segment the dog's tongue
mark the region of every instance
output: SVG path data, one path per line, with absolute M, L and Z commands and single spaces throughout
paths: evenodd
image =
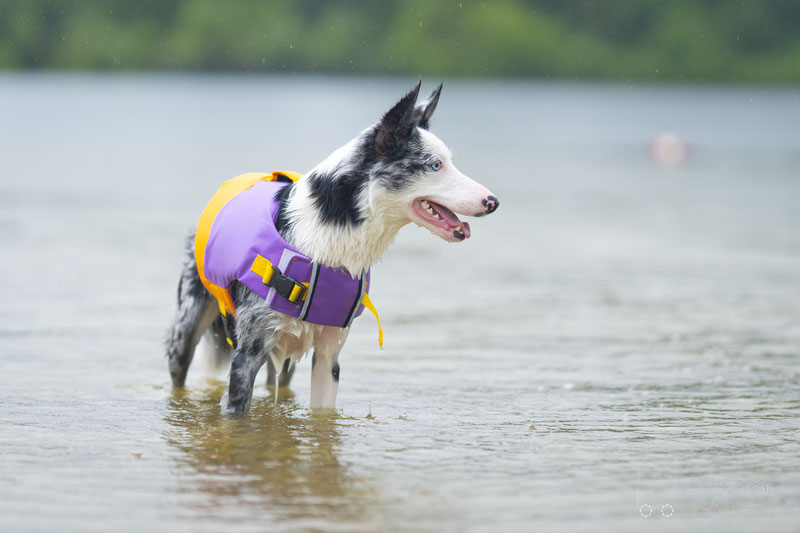
M 454 226 L 462 225 L 462 223 L 458 217 L 454 213 L 444 206 L 440 204 L 434 202 L 430 202 L 433 206 L 434 209 L 449 225 Z
M 470 225 L 466 222 L 462 222 L 451 210 L 440 204 L 433 202 L 429 202 L 436 211 L 444 220 L 447 224 L 454 228 L 458 226 L 462 226 L 462 232 L 465 238 L 469 238 L 471 235 Z

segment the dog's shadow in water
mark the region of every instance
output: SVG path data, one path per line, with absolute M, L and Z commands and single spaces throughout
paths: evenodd
M 267 521 L 272 510 L 276 519 L 362 521 L 376 502 L 377 490 L 372 482 L 349 473 L 337 456 L 343 443 L 339 425 L 342 418 L 337 412 L 316 413 L 298 405 L 289 389 L 280 388 L 280 401 L 276 406 L 272 397 L 254 397 L 249 414 L 242 418 L 232 418 L 222 413 L 219 403 L 225 384 L 214 384 L 203 387 L 173 391 L 168 400 L 165 420 L 170 428 L 164 433 L 169 445 L 181 452 L 176 457 L 179 467 L 180 491 L 206 496 L 199 505 L 192 504 L 191 513 L 209 517 L 232 513 L 242 518 L 242 507 L 251 508 Z

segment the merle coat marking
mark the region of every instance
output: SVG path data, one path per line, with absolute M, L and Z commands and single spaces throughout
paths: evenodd
M 378 260 L 403 226 L 411 221 L 449 242 L 458 242 L 470 237 L 470 227 L 456 215 L 481 216 L 493 212 L 499 204 L 495 195 L 456 169 L 450 150 L 428 128 L 441 94 L 440 84 L 424 102 L 417 104 L 420 83 L 380 119 L 301 178 L 278 193 L 280 205 L 276 225 L 286 241 L 319 263 L 360 273 Z M 229 383 L 221 404 L 228 413 L 245 413 L 249 407 L 256 374 L 263 364 L 269 365 L 269 384 L 288 385 L 296 362 L 313 348 L 311 407 L 334 407 L 340 375 L 339 354 L 350 329 L 306 323 L 271 310 L 263 299 L 236 281 L 230 289 L 238 317 L 224 324 L 215 300 L 207 293 L 198 276 L 191 237 L 178 288 L 178 308 L 166 343 L 170 372 L 174 387 L 183 387 L 197 342 L 209 329 L 220 357 L 231 358 Z M 227 328 L 235 343 L 233 351 L 218 338 Z

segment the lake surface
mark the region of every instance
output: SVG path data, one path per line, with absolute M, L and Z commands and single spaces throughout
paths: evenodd
M 218 183 L 245 171 L 283 169 L 306 171 L 382 114 L 414 81 L 388 78 L 32 75 L 0 75 L 0 385 L 0 530 L 5 531 L 599 531 L 798 531 L 800 510 L 800 99 L 791 88 L 647 87 L 491 81 L 447 81 L 432 127 L 454 150 L 460 169 L 489 187 L 502 201 L 497 214 L 472 222 L 473 239 L 450 246 L 420 228 L 408 227 L 373 272 L 373 294 L 386 334 L 385 350 L 377 350 L 375 323 L 368 313 L 356 323 L 343 353 L 337 413 L 309 411 L 310 361 L 305 360 L 275 406 L 260 374 L 251 412 L 245 419 L 226 419 L 218 409 L 226 375 L 194 362 L 185 391 L 172 392 L 161 345 L 173 311 L 183 240 Z M 648 142 L 663 131 L 675 131 L 691 144 L 691 158 L 681 167 L 661 167 L 649 160 Z

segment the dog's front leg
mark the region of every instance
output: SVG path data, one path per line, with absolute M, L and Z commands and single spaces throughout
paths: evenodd
M 314 354 L 312 359 L 311 396 L 310 407 L 315 408 L 331 408 L 335 407 L 340 371 L 338 360 L 339 354 L 350 329 L 325 326 L 314 341 Z
M 227 397 L 227 405 L 225 409 L 228 414 L 240 414 L 245 413 L 249 410 L 251 401 L 255 378 L 259 370 L 266 360 L 266 355 L 260 353 L 256 355 L 246 352 L 240 348 L 236 348 L 232 361 L 228 387 L 226 395 Z
M 276 343 L 278 334 L 273 325 L 260 316 L 248 316 L 241 313 L 236 325 L 237 341 L 232 360 L 228 386 L 222 402 L 226 412 L 230 414 L 241 414 L 249 411 L 255 379 L 259 369 L 263 366 Z

